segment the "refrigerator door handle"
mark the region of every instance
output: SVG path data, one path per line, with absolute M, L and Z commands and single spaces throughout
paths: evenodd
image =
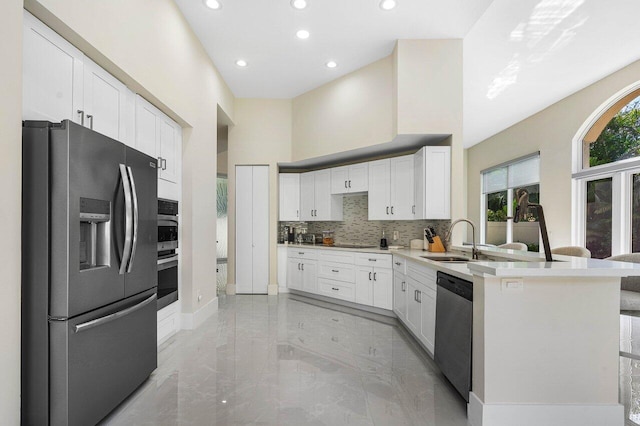
M 119 167 L 123 186 L 125 202 L 125 239 L 121 263 L 119 270 L 120 275 L 124 274 L 131 255 L 132 237 L 132 198 L 130 184 L 125 164 L 120 164 Z
M 74 326 L 75 333 L 77 333 L 99 326 L 130 314 L 140 309 L 154 301 L 157 297 L 157 293 L 155 293 L 143 301 L 135 305 L 117 312 Z
M 131 185 L 132 196 L 133 212 L 133 239 L 131 253 L 129 261 L 129 265 L 127 271 L 129 273 L 131 272 L 136 252 L 138 240 L 139 215 L 137 191 L 134 178 L 132 170 L 130 166 L 127 166 L 128 175 Z

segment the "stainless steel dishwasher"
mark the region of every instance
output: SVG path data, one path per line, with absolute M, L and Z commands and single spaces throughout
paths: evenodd
M 447 378 L 468 403 L 471 387 L 472 328 L 473 310 L 473 286 L 471 282 L 441 272 L 437 272 L 436 326 L 434 358 L 436 363 Z

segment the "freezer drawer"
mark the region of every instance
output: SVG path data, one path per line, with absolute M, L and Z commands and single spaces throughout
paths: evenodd
M 51 321 L 49 326 L 50 340 L 50 425 L 85 425 L 96 424 L 147 379 L 157 365 L 156 332 L 156 288 L 109 306 L 67 321 Z

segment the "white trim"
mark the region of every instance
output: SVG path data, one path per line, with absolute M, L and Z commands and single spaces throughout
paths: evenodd
M 218 298 L 214 297 L 205 305 L 193 313 L 182 313 L 181 318 L 181 328 L 185 330 L 192 330 L 197 328 L 207 319 L 218 311 Z
M 624 425 L 624 406 L 620 404 L 520 404 L 514 403 L 492 404 L 484 404 L 475 393 L 471 392 L 467 411 L 469 424 L 473 426 L 538 426 L 542 425 L 549 426 L 585 426 Z
M 629 94 L 634 91 L 640 89 L 640 81 L 631 84 L 622 89 L 608 99 L 592 112 L 592 113 L 580 127 L 573 138 L 573 156 L 572 173 L 577 173 L 583 171 L 582 162 L 582 142 L 587 133 L 599 118 L 616 103 Z
M 289 289 L 285 286 L 279 286 L 278 290 L 280 294 L 289 293 L 290 293 Z

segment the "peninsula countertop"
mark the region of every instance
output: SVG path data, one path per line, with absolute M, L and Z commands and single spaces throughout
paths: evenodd
M 451 274 L 460 278 L 471 280 L 474 274 L 479 275 L 489 275 L 503 277 L 615 277 L 640 276 L 640 264 L 557 255 L 553 255 L 554 262 L 547 262 L 541 253 L 502 249 L 493 247 L 479 247 L 480 253 L 486 259 L 472 260 L 465 262 L 443 262 L 424 258 L 424 256 L 434 257 L 461 256 L 471 258 L 471 246 L 454 246 L 451 251 L 444 253 L 435 253 L 422 250 L 405 248 L 384 250 L 377 247 L 363 247 L 349 248 L 332 246 L 305 244 L 280 244 L 278 246 L 310 250 L 329 250 L 396 255 L 417 262 L 422 263 L 436 270 Z

